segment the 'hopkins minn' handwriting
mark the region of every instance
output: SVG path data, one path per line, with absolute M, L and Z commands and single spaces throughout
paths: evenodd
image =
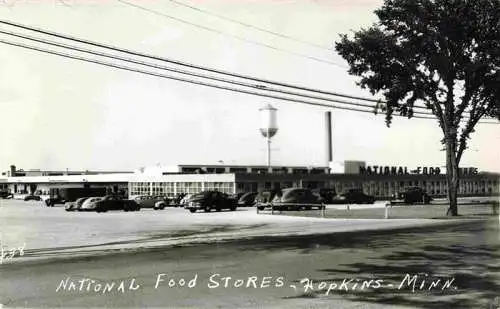
M 180 278 L 160 273 L 148 282 L 140 282 L 135 278 L 118 281 L 102 281 L 89 278 L 74 279 L 70 277 L 61 280 L 57 287 L 56 292 L 61 291 L 91 293 L 103 293 L 118 292 L 125 293 L 129 291 L 136 291 L 146 286 L 156 289 L 169 288 L 186 288 L 190 289 L 201 286 L 211 289 L 239 288 L 256 289 L 279 288 L 292 289 L 296 292 L 311 293 L 323 293 L 327 295 L 334 291 L 345 291 L 345 292 L 382 289 L 390 289 L 402 291 L 419 292 L 439 290 L 444 291 L 458 288 L 453 285 L 455 278 L 440 278 L 430 277 L 426 274 L 406 274 L 394 282 L 381 279 L 371 279 L 371 280 L 351 278 L 335 281 L 315 281 L 306 277 L 290 283 L 282 276 L 251 276 L 243 278 L 236 278 L 216 273 L 210 275 L 200 284 L 198 273 L 189 278 Z

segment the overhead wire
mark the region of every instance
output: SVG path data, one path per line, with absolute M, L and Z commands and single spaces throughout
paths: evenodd
M 45 49 L 16 42 L 12 42 L 4 40 L 0 40 L 0 43 L 13 46 L 59 56 L 67 58 L 101 65 L 127 71 L 163 78 L 185 82 L 197 85 L 201 85 L 218 89 L 264 97 L 315 106 L 358 112 L 374 114 L 373 111 L 363 109 L 337 106 L 333 105 L 286 97 L 264 94 L 259 92 L 246 90 L 203 82 L 190 79 L 184 78 L 147 71 L 103 61 L 68 54 L 51 50 Z M 436 120 L 436 117 L 413 116 L 413 118 Z M 492 122 L 480 122 L 486 124 L 497 124 Z M 396 115 L 396 117 L 407 117 L 400 115 Z
M 248 28 L 256 30 L 279 37 L 297 42 L 303 44 L 313 46 L 313 47 L 329 51 L 330 52 L 335 51 L 324 45 L 322 45 L 301 39 L 288 35 L 274 31 L 270 30 L 237 20 L 220 14 L 185 3 L 180 1 L 172 0 L 167 0 L 176 4 L 190 9 L 196 11 L 222 19 Z
M 213 84 L 180 77 L 153 72 L 120 65 L 108 62 L 83 57 L 46 49 L 21 43 L 8 41 L 0 39 L 0 43 L 13 46 L 59 56 L 67 58 L 101 65 L 118 69 L 152 76 L 195 84 L 225 90 L 275 99 L 291 102 L 300 103 L 316 106 L 336 109 L 374 114 L 373 111 L 356 108 L 344 107 L 328 104 L 279 96 L 266 94 L 254 91 L 245 90 L 241 89 Z M 436 119 L 432 117 L 414 116 L 414 118 L 429 119 Z M 395 115 L 396 116 L 404 117 L 405 116 Z
M 0 24 L 3 24 L 22 29 L 72 41 L 96 47 L 107 49 L 124 53 L 131 55 L 165 62 L 194 69 L 210 72 L 242 79 L 251 80 L 255 82 L 262 83 L 304 91 L 313 92 L 320 94 L 327 95 L 376 103 L 386 103 L 385 101 L 377 99 L 356 96 L 342 93 L 323 90 L 282 82 L 236 73 L 204 66 L 196 65 L 191 63 L 139 52 L 114 46 L 108 44 L 100 43 L 54 32 L 21 24 L 3 20 L 0 20 Z M 427 107 L 418 106 L 414 106 L 414 108 L 427 110 Z
M 8 31 L 4 31 L 0 29 L 0 34 L 3 34 L 36 42 L 49 45 L 72 50 L 99 56 L 136 64 L 186 75 L 222 82 L 265 91 L 297 96 L 310 99 L 314 99 L 336 103 L 353 106 L 369 108 L 374 109 L 376 106 L 342 100 L 310 95 L 267 87 L 261 88 L 254 84 L 231 80 L 203 74 L 173 68 L 132 59 L 101 52 L 98 52 L 70 45 L 44 39 L 42 39 L 27 35 Z M 433 114 L 414 111 L 415 114 L 426 115 L 431 115 Z
M 296 52 L 286 49 L 274 46 L 269 44 L 263 43 L 256 41 L 243 37 L 231 34 L 220 30 L 195 23 L 158 11 L 130 2 L 123 0 L 115 0 L 121 3 L 147 12 L 156 15 L 160 16 L 201 29 L 224 36 L 226 36 L 249 43 L 261 46 L 277 51 L 288 53 L 297 56 L 320 62 L 336 66 L 343 68 L 349 68 L 345 65 L 337 63 L 324 59 Z
M 32 37 L 15 34 L 11 32 L 0 31 L 2 33 L 30 39 L 47 44 L 52 44 L 61 47 L 69 48 L 96 55 L 112 58 L 161 69 L 168 70 L 182 74 L 187 74 L 193 76 L 215 80 L 247 87 L 256 88 L 262 90 L 281 93 L 309 98 L 362 107 L 370 108 L 372 111 L 363 110 L 361 111 L 377 114 L 377 106 L 371 106 L 363 104 L 345 101 L 329 99 L 322 97 L 307 95 L 300 93 L 289 92 L 260 85 L 253 85 L 206 75 L 150 64 L 133 60 L 129 58 L 123 58 L 107 54 L 101 54 L 88 50 L 79 49 L 73 46 L 37 39 Z M 177 64 L 178 61 L 154 56 L 150 56 L 132 51 L 118 48 L 90 41 L 67 36 L 15 23 L 0 20 L 0 23 L 40 33 L 89 45 L 108 49 L 148 58 L 156 60 L 160 60 Z M 221 74 L 239 77 L 238 74 L 223 71 Z M 299 86 L 291 85 L 290 88 L 307 90 L 310 88 L 304 88 Z M 412 113 L 433 116 L 432 114 L 415 111 Z M 270 84 L 281 85 L 289 85 L 287 84 L 271 81 Z M 422 117 L 412 116 L 415 118 L 436 119 L 433 117 Z M 268 97 L 280 99 L 284 97 L 268 96 Z M 198 69 L 203 69 L 202 67 L 191 65 Z M 393 114 L 395 116 L 408 117 L 403 115 Z M 345 95 L 345 96 L 356 98 L 358 97 Z M 381 101 L 375 101 L 378 103 L 385 103 Z M 184 66 L 190 66 L 190 64 Z M 464 118 L 468 118 L 466 115 Z

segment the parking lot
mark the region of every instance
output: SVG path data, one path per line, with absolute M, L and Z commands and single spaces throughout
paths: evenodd
M 27 256 L 39 256 L 59 252 L 73 253 L 98 252 L 107 249 L 141 248 L 149 246 L 174 245 L 184 243 L 219 241 L 226 239 L 245 238 L 262 236 L 308 234 L 358 230 L 384 229 L 420 225 L 440 224 L 441 220 L 412 219 L 398 220 L 381 220 L 377 218 L 354 220 L 334 219 L 329 208 L 327 219 L 316 217 L 319 211 L 286 212 L 296 216 L 272 215 L 268 212 L 257 213 L 255 208 L 239 208 L 235 211 L 212 212 L 208 213 L 202 212 L 193 213 L 181 208 L 167 208 L 163 210 L 144 209 L 138 212 L 111 211 L 106 213 L 84 212 L 65 212 L 63 206 L 45 207 L 43 203 L 34 201 L 0 200 L 0 229 L 3 246 L 17 246 L 25 243 Z M 373 211 L 384 211 L 380 208 Z
M 213 308 L 284 308 L 361 308 L 479 308 L 491 301 L 498 290 L 497 276 L 490 271 L 498 268 L 498 223 L 490 220 L 360 219 L 309 218 L 304 216 L 318 211 L 300 212 L 301 216 L 257 214 L 254 208 L 209 213 L 199 212 L 193 214 L 181 208 L 170 208 L 160 211 L 147 209 L 136 212 L 111 211 L 106 213 L 64 211 L 64 207 L 45 207 L 41 202 L 0 200 L 0 230 L 2 234 L 2 247 L 24 246 L 24 256 L 17 256 L 1 264 L 0 303 L 5 307 L 96 308 L 152 307 Z M 398 284 L 407 273 L 413 274 L 424 273 L 440 278 L 454 278 L 458 291 L 412 292 L 411 285 L 397 291 L 389 286 L 379 291 L 333 291 L 329 293 L 318 288 L 318 282 L 339 283 L 346 279 L 365 280 L 378 279 Z M 62 280 L 88 278 L 105 283 L 135 280 L 141 291 L 98 293 L 75 290 L 57 290 Z M 286 286 L 262 288 L 209 287 L 209 277 L 218 274 L 246 280 L 257 276 L 260 283 L 266 276 L 283 278 Z M 197 286 L 191 288 L 169 287 L 168 277 L 192 279 L 198 274 Z M 317 282 L 314 290 L 307 292 L 299 281 L 309 277 Z M 165 273 L 165 280 L 157 289 L 156 284 L 159 273 Z

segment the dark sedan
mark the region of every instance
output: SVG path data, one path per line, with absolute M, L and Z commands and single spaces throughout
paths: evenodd
M 122 199 L 118 197 L 112 195 L 108 195 L 101 200 L 95 202 L 95 208 L 94 208 L 96 212 L 106 212 L 110 210 L 137 211 L 140 210 L 140 206 L 135 201 Z
M 361 189 L 350 189 L 339 197 L 334 199 L 334 203 L 356 204 L 373 204 L 375 201 L 375 197 L 370 195 L 365 194 Z
M 428 204 L 432 201 L 432 197 L 423 189 L 419 187 L 409 187 L 403 192 L 398 193 L 394 202 L 401 201 L 405 203 L 406 204 L 410 204 L 419 203 Z
M 272 201 L 271 205 L 273 209 L 282 210 L 309 210 L 313 208 L 323 209 L 323 198 L 318 194 L 308 189 L 300 188 L 291 188 L 282 190 L 280 195 L 275 196 Z
M 209 212 L 213 209 L 220 211 L 224 209 L 228 209 L 232 211 L 236 210 L 237 206 L 237 201 L 226 194 L 218 191 L 202 191 L 201 193 L 195 194 L 190 198 L 188 204 L 184 207 L 193 213 L 199 210 L 204 210 L 205 212 Z

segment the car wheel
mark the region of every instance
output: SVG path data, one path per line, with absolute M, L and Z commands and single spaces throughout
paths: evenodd
M 230 209 L 230 211 L 235 211 L 237 207 L 238 206 L 231 206 Z
M 192 213 L 195 213 L 196 211 L 196 209 L 190 209 L 188 210 Z
M 262 206 L 258 206 L 257 209 L 261 211 L 262 211 L 266 208 Z
M 211 210 L 209 206 L 206 206 L 204 209 L 205 212 L 210 212 L 210 210 Z

